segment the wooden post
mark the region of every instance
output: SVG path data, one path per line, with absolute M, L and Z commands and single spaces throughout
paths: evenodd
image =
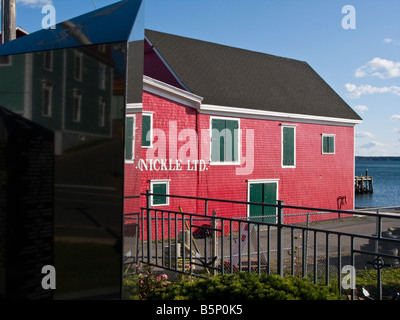
M 16 39 L 16 0 L 1 0 L 2 6 L 1 11 L 2 9 L 2 41 L 3 43 L 11 41 L 15 39 Z

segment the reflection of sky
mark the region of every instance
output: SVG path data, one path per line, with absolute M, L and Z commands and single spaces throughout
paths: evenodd
M 81 45 L 96 44 L 116 42 L 125 42 L 129 40 L 133 25 L 140 6 L 140 1 L 135 1 L 125 0 L 78 17 L 57 24 L 56 29 L 41 30 L 26 36 L 0 46 L 0 55 L 30 52 L 69 47 L 73 47 Z M 139 25 L 134 31 L 137 33 L 140 27 Z
M 112 60 L 114 64 L 114 69 L 115 75 L 120 76 L 124 75 L 125 73 L 125 63 L 126 65 L 125 57 L 125 53 L 120 50 L 112 50 L 111 57 L 112 55 Z

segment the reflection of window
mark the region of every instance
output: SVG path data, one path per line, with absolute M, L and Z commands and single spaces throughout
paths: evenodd
M 44 69 L 49 70 L 47 71 L 52 71 L 53 69 L 53 51 L 45 51 L 44 54 Z
M 0 66 L 10 66 L 11 64 L 11 56 L 0 56 Z
M 100 127 L 104 127 L 105 125 L 106 103 L 103 97 L 99 98 L 99 104 L 98 121 L 98 126 Z
M 99 85 L 100 89 L 105 90 L 106 88 L 106 66 L 104 64 L 100 64 L 99 69 Z
M 236 120 L 224 118 L 211 118 L 211 161 L 215 164 L 216 163 L 227 164 L 237 164 L 239 160 L 239 120 Z
M 153 114 L 149 113 L 147 114 L 143 113 L 142 116 L 142 147 L 152 147 L 152 134 L 153 136 L 152 129 L 152 119 Z
M 42 111 L 42 115 L 47 117 L 51 117 L 52 113 L 52 97 L 53 85 L 47 82 L 43 82 L 43 96 Z
M 125 135 L 125 161 L 129 162 L 133 162 L 134 160 L 135 134 L 135 122 L 136 118 L 135 115 L 128 115 L 126 116 Z
M 74 90 L 73 101 L 73 121 L 76 122 L 80 122 L 81 118 L 81 109 L 82 97 L 82 93 L 77 90 Z
M 296 163 L 296 141 L 295 127 L 293 126 L 282 126 L 282 167 L 295 167 Z
M 151 206 L 156 206 L 169 205 L 169 196 L 165 196 L 169 194 L 169 180 L 156 180 L 150 182 L 150 193 L 159 194 L 157 195 L 152 195 L 151 198 Z
M 74 67 L 74 78 L 77 80 L 82 80 L 82 62 L 83 56 L 82 58 L 82 53 L 78 52 L 75 52 Z
M 322 134 L 322 153 L 325 154 L 334 154 L 335 152 L 335 135 L 333 134 Z

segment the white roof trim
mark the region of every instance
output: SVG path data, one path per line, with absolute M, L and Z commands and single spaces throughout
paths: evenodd
M 151 78 L 147 76 L 143 76 L 143 90 L 183 104 L 194 108 L 199 110 L 203 97 L 194 94 L 165 83 L 161 81 Z
M 143 104 L 141 103 L 127 103 L 126 108 L 126 113 L 131 114 L 131 113 L 142 112 L 143 106 Z
M 143 90 L 194 108 L 201 113 L 213 115 L 228 116 L 253 118 L 258 119 L 281 121 L 294 122 L 302 122 L 320 124 L 340 125 L 353 126 L 362 123 L 362 120 L 318 116 L 270 111 L 214 105 L 206 104 L 202 104 L 203 97 L 196 95 L 192 93 L 147 76 L 143 76 Z M 136 112 L 141 111 L 143 107 L 141 103 L 139 104 L 127 104 L 127 111 Z
M 289 113 L 278 112 L 234 107 L 212 105 L 206 104 L 201 104 L 199 112 L 209 114 L 228 115 L 232 116 L 233 115 L 240 117 L 241 116 L 245 116 L 251 118 L 257 118 L 262 119 L 284 121 L 303 122 L 321 124 L 332 124 L 353 126 L 357 124 L 362 123 L 362 120 L 347 119 L 343 118 L 326 117 L 309 115 Z

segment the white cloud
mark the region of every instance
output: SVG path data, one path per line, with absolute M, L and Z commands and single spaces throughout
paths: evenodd
M 17 3 L 25 6 L 36 7 L 41 7 L 45 5 L 52 5 L 52 0 L 17 0 Z
M 374 136 L 369 132 L 356 132 L 355 135 L 356 138 L 371 138 Z
M 385 93 L 389 93 L 394 94 L 400 96 L 400 87 L 398 86 L 375 87 L 370 85 L 362 85 L 358 86 L 354 84 L 348 83 L 345 86 L 346 90 L 351 93 L 349 96 L 351 98 L 359 98 L 363 95 L 370 94 Z
M 363 113 L 368 110 L 368 107 L 363 105 L 356 105 L 358 106 L 354 106 L 354 109 L 358 111 L 359 112 Z
M 355 78 L 359 78 L 367 76 L 375 76 L 384 79 L 400 77 L 400 62 L 393 61 L 376 57 L 371 60 L 364 65 L 358 68 L 355 72 Z
M 367 143 L 360 146 L 359 147 L 359 148 L 364 149 L 370 149 L 378 147 L 382 147 L 385 145 L 381 143 L 376 141 L 372 141 L 372 142 Z
M 383 41 L 384 44 L 389 44 L 400 45 L 400 41 L 398 40 L 393 39 L 389 38 L 384 38 Z
M 400 120 L 400 115 L 392 115 L 391 120 L 397 121 Z

